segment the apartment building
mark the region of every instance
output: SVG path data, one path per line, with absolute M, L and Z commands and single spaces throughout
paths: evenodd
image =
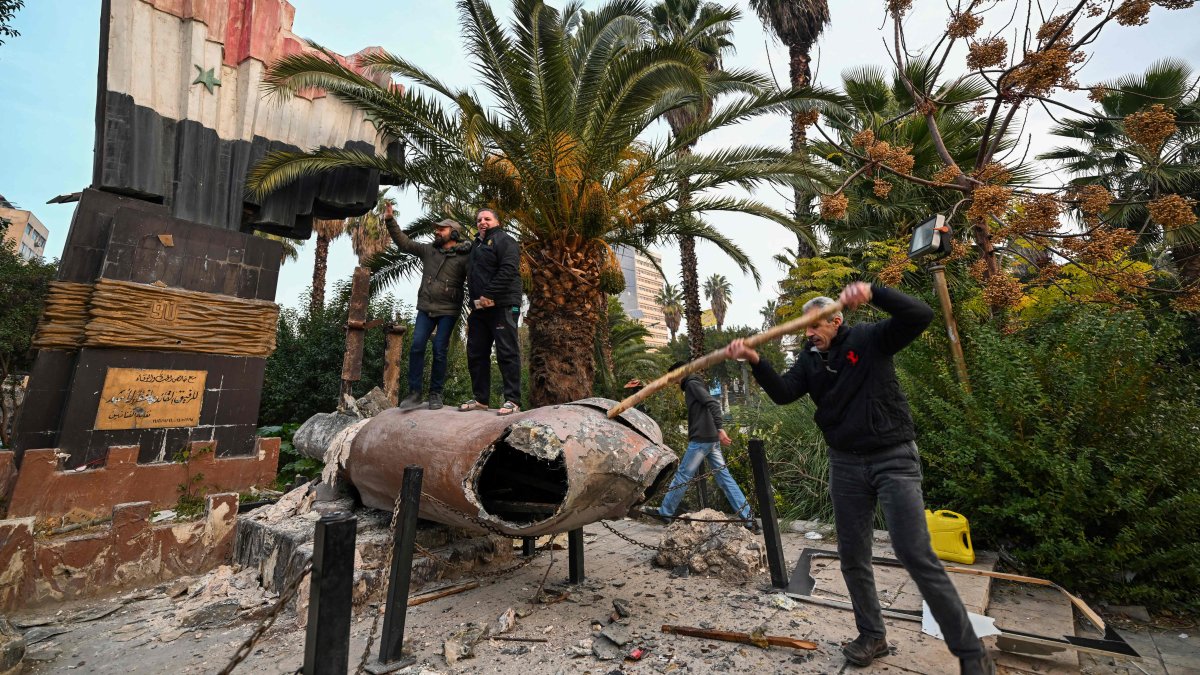
M 665 347 L 669 341 L 669 334 L 663 314 L 662 308 L 655 299 L 664 286 L 664 280 L 655 265 L 661 265 L 661 258 L 655 254 L 653 261 L 635 250 L 627 247 L 616 247 L 614 250 L 621 264 L 626 286 L 619 298 L 626 314 L 648 328 L 649 334 L 645 343 L 655 347 Z

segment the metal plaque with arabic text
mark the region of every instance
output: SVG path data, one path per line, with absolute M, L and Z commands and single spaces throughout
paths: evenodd
M 94 428 L 100 430 L 157 428 L 195 426 L 199 423 L 207 371 L 121 368 L 108 368 L 98 407 Z

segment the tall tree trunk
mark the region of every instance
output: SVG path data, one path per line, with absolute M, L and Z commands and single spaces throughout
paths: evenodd
M 600 269 L 604 258 L 579 238 L 573 237 L 552 246 L 533 244 L 524 249 L 530 260 L 532 283 L 527 321 L 530 337 L 529 372 L 531 405 L 535 407 L 565 403 L 590 397 L 594 374 L 594 358 L 579 358 L 581 350 L 590 350 L 596 335 L 597 326 L 602 315 L 600 302 L 608 300 L 599 289 Z
M 309 316 L 314 315 L 324 308 L 325 300 L 325 291 L 327 268 L 327 262 L 330 239 L 318 234 L 316 240 L 315 257 L 313 271 L 312 287 L 310 297 Z
M 682 273 L 682 288 L 684 296 L 686 324 L 689 342 L 689 348 L 692 358 L 699 358 L 705 354 L 704 341 L 704 330 L 702 324 L 699 294 L 699 283 L 697 270 L 698 264 L 695 249 L 695 241 L 691 236 L 680 237 L 680 246 Z
M 811 43 L 795 43 L 789 45 L 789 72 L 792 88 L 800 88 L 808 86 L 811 80 L 810 59 Z M 800 113 L 793 113 L 791 127 L 791 149 L 794 154 L 799 155 L 805 152 L 806 130 Z M 809 214 L 809 203 L 812 197 L 797 187 L 794 191 L 794 217 L 798 220 Z M 810 258 L 815 256 L 816 252 L 806 239 L 797 235 L 797 257 Z
M 695 239 L 689 236 L 680 237 L 680 246 L 682 273 L 682 290 L 684 298 L 684 312 L 689 342 L 689 350 L 692 358 L 698 358 L 704 355 L 704 331 L 701 318 L 700 298 L 700 283 L 698 277 L 698 262 L 695 250 Z M 678 202 L 681 208 L 690 204 L 690 183 L 686 178 L 680 181 Z M 691 153 L 690 148 L 681 148 L 676 152 L 682 156 Z

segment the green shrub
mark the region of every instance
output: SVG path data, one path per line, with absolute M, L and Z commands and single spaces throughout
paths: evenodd
M 950 508 L 969 517 L 976 546 L 1001 549 L 1024 572 L 1109 601 L 1198 607 L 1195 591 L 1200 585 L 1200 379 L 1194 366 L 1179 362 L 1180 334 L 1170 318 L 1151 320 L 1138 311 L 1064 304 L 1010 335 L 986 325 L 963 327 L 972 391 L 969 395 L 957 386 L 948 361 L 944 332 L 932 330 L 898 357 L 902 378 L 914 412 L 925 465 L 927 503 L 933 508 Z

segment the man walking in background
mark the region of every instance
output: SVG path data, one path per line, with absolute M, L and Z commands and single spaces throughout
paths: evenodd
M 408 384 L 410 393 L 399 406 L 406 408 L 419 406 L 422 401 L 422 383 L 427 342 L 433 336 L 433 360 L 431 369 L 428 404 L 429 409 L 440 409 L 443 404 L 442 396 L 447 368 L 449 343 L 463 303 L 464 283 L 467 273 L 471 243 L 464 238 L 460 224 L 448 218 L 440 222 L 434 227 L 435 237 L 432 243 L 415 242 L 404 233 L 394 219 L 392 205 L 387 204 L 384 221 L 389 235 L 399 249 L 422 260 L 422 276 L 416 304 L 417 311 L 409 360 Z
M 726 349 L 727 358 L 748 360 L 756 379 L 776 404 L 792 403 L 808 393 L 816 405 L 815 419 L 830 449 L 830 483 L 842 573 L 849 591 L 859 636 L 842 647 L 848 663 L 863 667 L 889 651 L 872 565 L 872 523 L 877 502 L 881 504 L 895 554 L 916 583 L 933 616 L 941 628 L 948 648 L 959 659 L 962 674 L 994 674 L 995 666 L 976 635 L 959 596 L 932 549 L 924 512 L 921 468 L 910 410 L 896 378 L 892 357 L 919 336 L 933 319 L 933 312 L 927 304 L 892 289 L 856 282 L 846 287 L 840 297 L 843 307 L 851 311 L 870 301 L 892 316 L 882 321 L 847 327 L 841 313 L 807 328 L 807 348 L 799 354 L 792 368 L 781 376 L 742 339 L 734 340 Z M 833 304 L 832 298 L 816 297 L 804 305 L 804 311 Z
M 460 411 L 488 410 L 491 387 L 491 351 L 494 343 L 503 385 L 504 402 L 498 411 L 498 415 L 507 415 L 520 411 L 521 391 L 518 328 L 522 291 L 519 272 L 520 248 L 515 239 L 503 230 L 494 210 L 482 208 L 476 215 L 478 234 L 471 251 L 468 278 L 468 293 L 472 308 L 467 320 L 467 353 L 474 398 L 460 405 Z
M 723 492 L 737 517 L 745 520 L 750 529 L 755 530 L 758 524 L 751 519 L 750 508 L 744 495 L 728 470 L 721 447 L 730 445 L 732 441 L 723 428 L 723 415 L 720 405 L 710 394 L 706 385 L 699 375 L 693 374 L 682 379 L 680 386 L 684 393 L 687 410 L 689 442 L 686 450 L 659 509 L 644 512 L 648 515 L 669 518 L 674 516 L 690 482 L 699 470 L 701 463 L 707 460 L 710 469 L 717 484 Z M 670 367 L 671 372 L 685 365 L 687 361 L 680 361 Z

